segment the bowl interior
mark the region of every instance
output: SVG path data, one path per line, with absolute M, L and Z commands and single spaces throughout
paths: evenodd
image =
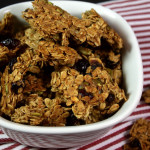
M 124 83 L 128 97 L 128 100 L 115 115 L 105 120 L 93 124 L 85 125 L 70 127 L 36 127 L 24 125 L 19 124 L 8 121 L 1 117 L 0 118 L 0 126 L 1 126 L 15 130 L 34 133 L 46 133 L 44 134 L 53 133 L 70 133 L 85 132 L 89 131 L 102 129 L 107 127 L 112 126 L 120 122 L 130 115 L 131 113 L 137 105 L 140 99 L 142 91 L 143 85 L 143 77 L 142 62 L 139 48 L 136 37 L 135 36 L 131 28 L 125 20 L 120 16 L 114 12 L 110 10 L 99 5 L 94 4 L 85 2 L 73 1 L 54 1 L 53 3 L 58 6 L 66 10 L 73 15 L 74 15 L 80 18 L 82 13 L 93 8 L 103 17 L 105 21 L 107 21 L 109 25 L 115 29 L 123 39 L 124 41 L 125 48 L 123 52 L 123 58 L 122 56 L 123 64 L 123 77 Z M 16 16 L 21 22 L 25 23 L 25 22 L 21 17 L 21 12 L 25 10 L 27 8 L 31 8 L 32 4 L 29 2 L 23 2 L 25 3 L 20 3 L 6 7 L 0 10 L 0 21 L 6 12 L 10 12 Z M 36 129 L 38 128 L 39 130 Z

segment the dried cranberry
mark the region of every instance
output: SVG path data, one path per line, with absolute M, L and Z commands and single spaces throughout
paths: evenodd
M 15 58 L 11 59 L 11 60 L 8 65 L 9 65 L 9 73 L 12 73 L 12 69 L 14 64 L 17 62 L 17 58 Z
M 20 43 L 20 41 L 16 39 L 10 38 L 5 39 L 0 41 L 0 45 L 5 46 L 9 49 L 12 50 L 16 48 Z
M 79 60 L 75 65 L 74 68 L 81 73 L 84 74 L 86 73 L 86 70 L 90 65 L 88 61 L 89 60 L 87 60 L 83 58 L 84 59 Z
M 137 147 L 141 149 L 141 145 L 138 139 L 136 137 L 134 140 L 129 143 L 130 147 L 134 147 L 133 148 Z
M 113 100 L 114 102 L 115 96 L 115 95 L 111 93 L 110 93 L 107 98 L 106 101 L 106 102 L 111 103 Z

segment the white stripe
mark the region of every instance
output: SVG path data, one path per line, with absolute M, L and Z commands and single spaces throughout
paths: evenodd
M 120 16 L 121 15 L 125 17 L 126 15 L 133 15 L 141 13 L 148 13 L 149 15 L 150 9 L 146 8 L 148 9 L 138 10 L 131 11 L 125 12 L 119 12 Z M 124 15 L 125 15 L 125 16 L 124 16 Z
M 149 41 L 150 43 L 150 37 L 142 38 L 139 37 L 138 40 L 138 42 L 140 42 L 147 41 L 145 42 Z
M 150 109 L 150 106 L 143 106 L 145 107 L 140 107 L 135 109 L 134 112 L 145 110 L 146 110 Z
M 150 71 L 150 67 L 144 67 L 143 70 L 143 72 L 149 72 Z M 145 76 L 145 75 L 144 74 L 144 76 Z
M 142 53 L 140 54 L 145 54 L 150 53 L 150 50 L 149 49 L 145 49 L 144 51 L 144 49 L 140 51 Z
M 140 33 L 135 33 L 136 37 L 139 38 L 143 36 L 149 36 L 150 34 L 150 32 L 144 32 Z
M 140 118 L 142 118 L 149 117 L 150 115 L 149 111 L 148 113 L 144 113 L 132 116 L 129 116 L 128 119 L 127 117 L 125 121 L 136 120 Z
M 143 66 L 146 65 L 150 65 L 150 61 L 145 61 L 144 63 L 143 61 Z
M 150 84 L 150 80 L 146 81 L 145 82 L 144 80 L 143 85 L 149 85 Z
M 125 140 L 120 142 L 119 143 L 112 146 L 106 149 L 107 150 L 114 150 L 118 148 L 124 146 L 122 145 L 126 144 L 126 141 Z M 126 131 L 129 132 L 129 131 L 130 130 Z
M 7 144 L 4 144 L 0 146 L 0 150 L 2 150 L 11 146 L 15 144 L 16 143 L 11 143 Z
M 142 60 L 149 59 L 150 59 L 150 55 L 146 55 L 148 56 L 142 56 Z
M 147 26 L 141 27 L 143 26 L 139 27 L 135 27 L 131 28 L 134 29 L 132 30 L 137 32 L 141 31 L 142 32 L 146 30 L 146 31 L 149 30 L 150 30 L 150 26 L 149 25 Z
M 130 7 L 130 4 L 129 7 L 123 8 L 119 8 L 113 9 L 111 10 L 118 11 L 132 11 L 132 9 L 139 9 L 143 8 L 143 9 L 147 7 L 150 7 L 150 4 L 145 5 L 133 6 Z
M 141 19 L 145 18 L 146 18 L 146 19 L 150 17 L 150 15 L 148 14 L 142 14 L 144 15 L 140 14 L 142 15 L 132 16 L 127 16 L 123 17 L 127 20 L 130 19 L 135 19 L 133 20 L 138 19 L 140 19 L 143 18 Z
M 135 4 L 133 5 L 140 4 L 142 5 L 143 2 L 149 2 L 149 0 L 144 0 L 146 1 L 143 0 L 141 1 L 132 1 L 129 3 L 130 2 L 118 3 L 120 4 L 117 3 L 109 5 L 106 6 L 110 8 L 116 7 L 120 7 L 132 5 Z
M 129 21 L 127 22 L 131 25 L 137 25 L 150 24 L 150 20 L 143 20 L 145 21 L 142 20 L 140 21 Z
M 150 78 L 150 74 L 145 74 L 144 77 L 145 78 L 143 79 Z
M 2 139 L 9 138 L 9 137 L 5 134 L 1 134 L 0 137 L 0 139 L 4 138 Z
M 146 44 L 142 44 L 138 45 L 141 47 L 139 48 L 150 47 L 150 43 L 144 43 Z
M 27 146 L 21 145 L 20 145 L 15 148 L 12 149 L 14 150 L 20 150 L 26 147 Z

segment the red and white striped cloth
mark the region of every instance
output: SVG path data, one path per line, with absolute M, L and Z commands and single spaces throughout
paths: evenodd
M 102 5 L 110 9 L 111 9 L 119 14 L 130 24 L 134 31 L 139 43 L 142 57 L 144 72 L 144 88 L 150 87 L 150 0 L 116 0 L 114 1 L 102 3 L 98 3 L 98 5 Z M 70 150 L 97 150 L 95 149 L 104 150 L 121 150 L 123 146 L 128 140 L 129 135 L 129 131 L 134 121 L 138 119 L 139 118 L 145 118 L 150 119 L 150 105 L 146 104 L 141 100 L 139 104 L 132 114 L 124 121 L 121 123 L 117 125 L 106 134 L 106 135 L 92 143 L 87 144 L 89 145 L 84 145 L 80 147 L 73 148 L 67 149 Z M 33 148 L 25 146 L 15 142 L 9 138 L 0 130 L 0 150 L 38 150 L 37 148 Z

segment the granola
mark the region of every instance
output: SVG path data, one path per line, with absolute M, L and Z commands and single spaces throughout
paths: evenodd
M 33 9 L 28 9 L 23 12 L 23 17 L 29 24 L 28 26 L 20 28 L 20 30 L 15 30 L 13 25 L 14 19 L 13 15 L 10 13 L 6 14 L 0 23 L 0 63 L 2 66 L 0 70 L 0 115 L 14 122 L 30 125 L 47 126 L 67 126 L 88 124 L 97 122 L 106 119 L 116 113 L 127 99 L 123 88 L 122 87 L 122 63 L 121 58 L 123 46 L 123 41 L 119 35 L 112 29 L 94 9 L 89 10 L 82 14 L 82 18 L 80 19 L 74 16 L 57 6 L 46 0 L 36 0 L 33 2 Z
M 150 121 L 143 118 L 140 118 L 142 119 L 137 120 L 132 127 L 130 131 L 130 136 L 131 136 L 129 140 L 129 143 L 128 143 L 124 145 L 124 150 L 149 150 L 150 148 Z
M 143 92 L 142 97 L 144 99 L 145 103 L 150 103 L 150 89 L 147 89 L 147 90 Z

